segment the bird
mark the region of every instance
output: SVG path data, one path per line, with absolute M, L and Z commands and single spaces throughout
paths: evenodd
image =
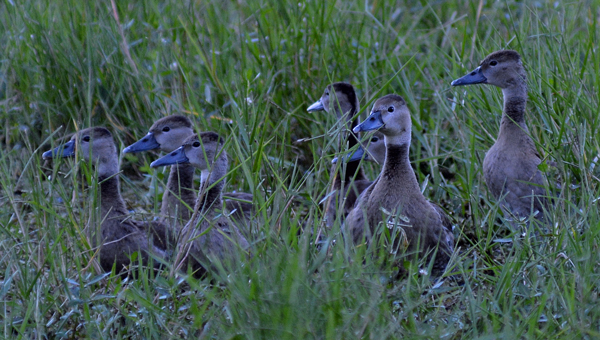
M 167 183 L 167 188 L 164 192 L 161 207 L 161 220 L 178 228 L 184 225 L 189 221 L 197 196 L 194 187 L 194 175 L 195 169 L 191 164 L 172 164 Z M 123 153 L 132 153 L 158 149 L 164 152 L 169 153 L 180 147 L 185 139 L 195 134 L 191 120 L 183 115 L 171 115 L 159 119 L 153 123 L 145 137 L 123 149 Z M 243 225 L 252 219 L 252 214 L 254 210 L 252 194 L 241 192 L 224 193 L 227 198 L 225 202 L 226 208 L 233 220 Z
M 498 199 L 505 213 L 511 214 L 519 218 L 524 218 L 529 216 L 533 213 L 538 220 L 544 220 L 544 215 L 548 210 L 548 197 L 545 187 L 545 177 L 539 169 L 542 159 L 536 148 L 535 144 L 529 133 L 525 120 L 525 115 L 527 100 L 527 75 L 522 63 L 519 53 L 513 50 L 501 50 L 489 54 L 474 71 L 451 82 L 451 86 L 461 86 L 477 84 L 488 84 L 496 86 L 502 89 L 504 100 L 504 104 L 499 133 L 496 141 L 486 154 L 483 163 L 483 171 L 486 184 L 493 196 Z
M 140 254 L 143 264 L 148 264 L 150 257 L 165 258 L 165 246 L 169 237 L 168 228 L 163 224 L 156 222 L 146 222 L 131 220 L 125 202 L 120 194 L 119 165 L 116 145 L 109 130 L 103 127 L 93 127 L 76 132 L 68 142 L 49 151 L 43 152 L 43 159 L 74 157 L 77 153 L 87 162 L 92 162 L 97 171 L 100 195 L 100 228 L 91 237 L 91 244 L 95 247 L 99 247 L 99 262 L 104 271 L 111 271 L 114 266 L 117 273 L 124 273 L 126 268 L 131 264 L 131 257 L 136 251 Z M 156 269 L 159 263 L 155 262 Z
M 184 264 L 184 269 L 193 271 L 195 277 L 201 277 L 216 266 L 216 262 L 220 262 L 233 261 L 239 250 L 244 251 L 249 248 L 249 244 L 235 224 L 231 223 L 222 213 L 222 190 L 225 184 L 225 177 L 228 171 L 228 159 L 224 147 L 224 140 L 216 132 L 202 132 L 188 137 L 179 148 L 151 163 L 152 168 L 175 164 L 189 164 L 201 171 L 200 193 L 197 198 L 191 218 L 181 231 L 182 257 L 180 262 Z
M 167 188 L 163 195 L 161 207 L 160 219 L 170 224 L 177 225 L 187 223 L 191 215 L 191 211 L 189 207 L 193 207 L 196 200 L 196 194 L 194 190 L 194 174 L 195 168 L 188 164 L 174 164 L 171 168 L 167 182 Z M 194 134 L 192 123 L 187 117 L 180 115 L 171 115 L 157 120 L 150 128 L 148 133 L 141 139 L 123 149 L 122 153 L 133 153 L 157 149 L 169 153 L 180 147 L 185 139 L 189 136 Z
M 385 136 L 379 131 L 375 130 L 366 141 L 362 142 L 355 152 L 353 152 L 347 160 L 348 162 L 355 161 L 362 159 L 368 161 L 384 165 L 386 154 Z M 453 244 L 454 240 L 453 227 L 449 227 L 445 229 L 447 243 Z M 429 202 L 440 214 L 444 218 L 448 217 L 446 213 L 440 206 L 433 202 Z M 452 223 L 449 218 L 443 222 L 446 226 L 450 226 Z M 373 183 L 377 181 L 379 177 L 372 182 Z M 335 162 L 338 159 L 334 159 Z
M 382 133 L 378 131 L 374 131 L 368 138 L 359 145 L 356 150 L 351 153 L 349 157 L 347 157 L 346 162 L 351 162 L 363 160 L 377 163 L 378 164 L 383 164 L 385 160 L 386 151 L 384 137 Z M 336 163 L 339 159 L 337 157 L 332 160 L 332 163 Z
M 332 227 L 338 215 L 338 209 L 341 209 L 341 218 L 345 218 L 354 205 L 358 196 L 372 183 L 365 175 L 360 165 L 360 158 L 357 159 L 347 162 L 346 169 L 342 176 L 335 173 L 336 166 L 332 168 L 332 175 L 335 176 L 330 193 L 326 195 L 329 197 L 325 206 L 325 222 L 328 227 Z M 313 112 L 324 111 L 330 114 L 335 114 L 338 119 L 343 121 L 351 132 L 346 135 L 343 147 L 352 148 L 360 142 L 351 131 L 358 123 L 356 116 L 359 110 L 359 102 L 352 84 L 344 82 L 338 82 L 328 85 L 325 89 L 320 99 L 308 107 L 307 112 Z M 340 207 L 340 200 L 344 203 Z
M 452 232 L 452 223 L 446 214 L 427 200 L 421 192 L 414 172 L 410 164 L 409 153 L 411 138 L 411 119 L 410 112 L 403 98 L 395 94 L 390 94 L 377 99 L 368 118 L 353 129 L 355 133 L 373 130 L 377 130 L 385 136 L 386 155 L 381 173 L 371 186 L 361 194 L 355 206 L 348 215 L 344 224 L 344 232 L 355 244 L 370 243 L 377 232 L 378 225 L 382 223 L 386 226 L 399 227 L 406 236 L 407 251 L 421 255 L 437 253 L 433 261 L 432 272 L 435 276 L 443 273 L 453 251 L 454 239 Z

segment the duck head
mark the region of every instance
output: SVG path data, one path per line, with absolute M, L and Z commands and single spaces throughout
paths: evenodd
M 510 50 L 503 50 L 494 52 L 487 56 L 475 70 L 464 76 L 451 82 L 451 86 L 459 86 L 477 84 L 488 84 L 497 86 L 503 89 L 505 89 L 524 84 L 526 83 L 527 76 L 521 61 L 520 55 L 516 51 Z
M 367 140 L 362 142 L 362 145 L 358 147 L 356 151 L 349 156 L 348 158 L 344 157 L 346 162 L 350 162 L 357 161 L 363 159 L 367 161 L 373 161 L 379 164 L 383 164 L 385 160 L 386 151 L 384 139 L 384 135 L 380 131 L 375 131 Z M 337 157 L 332 160 L 332 163 L 337 163 L 338 159 Z
M 187 117 L 180 115 L 171 115 L 157 120 L 151 127 L 147 135 L 133 144 L 123 149 L 123 153 L 131 153 L 159 149 L 165 152 L 169 152 L 173 151 L 181 146 L 186 138 L 194 134 L 191 121 Z
M 401 96 L 394 94 L 390 94 L 377 99 L 368 118 L 353 129 L 354 133 L 366 131 L 377 130 L 381 132 L 387 139 L 394 144 L 401 144 L 410 143 L 411 129 L 411 121 L 410 112 L 404 100 Z
M 339 82 L 328 85 L 320 99 L 308 107 L 307 111 L 310 112 L 325 111 L 329 113 L 335 113 L 339 118 L 348 113 L 355 114 L 358 110 L 358 100 L 354 88 L 351 84 L 344 82 Z
M 216 159 L 222 161 L 227 159 L 226 153 L 222 149 L 225 141 L 217 134 L 213 132 L 203 132 L 198 135 L 193 135 L 188 137 L 179 148 L 151 163 L 151 167 L 156 167 L 182 163 L 188 163 L 202 171 L 210 169 Z
M 49 151 L 44 152 L 42 156 L 44 159 L 74 157 L 77 151 L 85 161 L 92 161 L 95 165 L 99 166 L 98 174 L 102 175 L 113 171 L 117 161 L 117 153 L 115 144 L 111 134 L 105 127 L 92 127 L 78 132 L 73 135 L 70 141 Z

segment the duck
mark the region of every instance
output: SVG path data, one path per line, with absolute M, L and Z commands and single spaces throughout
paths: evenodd
M 355 151 L 350 154 L 346 161 L 349 162 L 353 162 L 362 160 L 372 162 L 379 164 L 384 164 L 386 152 L 384 135 L 380 132 L 376 130 L 364 141 L 362 141 Z M 339 159 L 337 157 L 332 160 L 332 163 L 336 163 Z
M 355 206 L 348 215 L 344 224 L 344 231 L 355 244 L 371 243 L 377 227 L 382 221 L 389 226 L 393 219 L 384 220 L 384 213 L 401 215 L 402 229 L 406 237 L 407 251 L 423 255 L 437 253 L 433 260 L 432 273 L 437 276 L 444 271 L 453 251 L 454 243 L 451 220 L 443 211 L 427 200 L 422 193 L 409 159 L 409 152 L 411 140 L 411 115 L 404 99 L 397 94 L 390 94 L 377 99 L 368 118 L 353 129 L 354 133 L 377 130 L 383 134 L 386 150 L 384 164 L 379 176 L 368 189 L 361 194 Z
M 172 164 L 168 177 L 167 186 L 162 199 L 160 220 L 176 227 L 180 227 L 189 221 L 197 198 L 194 186 L 194 177 L 195 167 L 188 163 Z M 123 149 L 123 153 L 133 153 L 158 149 L 166 153 L 172 152 L 180 147 L 186 139 L 195 134 L 191 120 L 183 115 L 171 115 L 159 119 L 153 123 L 148 132 L 143 138 Z M 225 202 L 226 208 L 233 220 L 243 223 L 251 220 L 254 209 L 252 202 L 253 198 L 252 194 L 241 192 L 224 193 L 227 198 Z
M 191 270 L 196 277 L 202 277 L 209 270 L 214 267 L 216 262 L 231 261 L 239 249 L 246 251 L 249 247 L 249 243 L 241 233 L 235 224 L 231 223 L 227 217 L 223 215 L 221 210 L 223 206 L 222 191 L 225 184 L 225 177 L 228 171 L 228 159 L 227 154 L 224 150 L 224 139 L 214 132 L 203 132 L 187 137 L 179 148 L 151 163 L 151 167 L 155 168 L 175 164 L 188 164 L 201 170 L 200 193 L 197 198 L 191 218 L 183 228 L 181 232 L 184 243 L 188 248 L 179 252 L 184 255 L 180 260 L 186 270 Z
M 87 162 L 92 162 L 96 169 L 98 177 L 100 200 L 100 222 L 99 235 L 91 235 L 91 244 L 95 247 L 99 247 L 99 261 L 103 271 L 110 272 L 114 266 L 117 273 L 125 273 L 127 268 L 132 264 L 131 257 L 136 251 L 140 254 L 143 264 L 148 264 L 150 257 L 165 258 L 165 250 L 169 232 L 165 225 L 157 222 L 145 222 L 132 220 L 120 192 L 119 165 L 116 145 L 110 131 L 103 127 L 92 127 L 75 133 L 68 142 L 51 150 L 44 152 L 41 156 L 46 159 L 74 157 L 77 153 Z
M 163 195 L 160 216 L 161 221 L 177 224 L 185 223 L 191 218 L 191 212 L 189 208 L 194 206 L 196 199 L 196 194 L 194 190 L 194 176 L 195 168 L 188 164 L 174 164 L 170 170 L 167 182 L 167 188 Z M 169 153 L 180 147 L 185 139 L 189 136 L 194 134 L 192 123 L 187 117 L 180 115 L 171 115 L 157 120 L 150 128 L 147 134 L 141 139 L 123 149 L 122 153 L 134 153 L 158 149 L 164 152 Z
M 351 154 L 347 161 L 350 162 L 360 160 L 374 162 L 378 164 L 384 164 L 386 155 L 385 135 L 376 129 L 369 138 L 361 143 L 355 152 Z M 449 227 L 452 223 L 451 220 L 443 209 L 437 204 L 433 202 L 429 202 L 438 212 L 444 220 L 444 225 L 448 227 L 444 229 L 446 236 L 446 242 L 450 244 L 454 244 L 454 227 Z M 371 183 L 378 181 L 379 177 Z
M 478 84 L 488 84 L 496 86 L 502 89 L 504 100 L 504 104 L 499 133 L 496 141 L 486 154 L 483 163 L 483 171 L 486 184 L 493 196 L 498 200 L 505 213 L 520 218 L 528 217 L 533 213 L 538 220 L 544 220 L 544 213 L 548 211 L 548 196 L 545 189 L 545 177 L 539 169 L 542 159 L 529 133 L 525 119 L 525 115 L 527 100 L 527 75 L 522 63 L 519 53 L 513 50 L 501 50 L 489 54 L 474 71 L 451 82 L 451 86 L 462 86 Z
M 327 227 L 332 227 L 337 216 L 338 207 L 342 209 L 340 217 L 345 218 L 354 205 L 357 198 L 371 183 L 360 166 L 360 158 L 347 162 L 343 177 L 338 174 L 334 174 L 335 178 L 331 188 L 325 208 L 325 220 Z M 354 87 L 350 83 L 344 82 L 337 82 L 327 86 L 319 100 L 318 100 L 307 108 L 307 112 L 315 112 L 324 111 L 329 114 L 335 114 L 338 119 L 348 123 L 350 132 L 358 123 L 358 119 L 355 117 L 359 110 L 359 104 Z M 360 143 L 353 133 L 348 133 L 345 142 L 347 148 L 352 148 Z M 339 205 L 340 196 L 344 198 L 343 206 Z M 334 166 L 332 173 L 336 170 Z M 344 195 L 339 195 L 343 191 Z

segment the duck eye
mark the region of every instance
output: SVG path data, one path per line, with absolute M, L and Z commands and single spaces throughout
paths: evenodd
M 325 92 L 325 96 L 329 96 L 329 92 L 327 89 Z
M 197 141 L 193 143 L 192 146 L 196 148 L 199 147 L 200 147 L 200 142 Z
M 388 109 L 388 112 L 394 112 L 395 109 L 394 106 L 390 106 Z
M 161 130 L 164 132 L 169 132 L 170 131 L 170 127 L 166 126 Z
M 83 141 L 85 142 L 89 142 L 90 140 L 90 136 L 87 136 L 87 135 L 83 137 L 82 140 Z
M 493 61 L 490 61 L 489 65 L 491 66 L 495 66 L 499 63 L 495 60 L 491 60 Z
M 378 142 L 379 138 L 377 137 L 372 137 L 371 140 L 372 143 Z

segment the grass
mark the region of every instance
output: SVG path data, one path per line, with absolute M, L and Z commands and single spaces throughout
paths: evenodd
M 448 1 L 398 3 L 386 0 L 369 2 L 211 1 L 177 1 L 109 2 L 11 0 L 0 3 L 0 187 L 0 338 L 174 338 L 193 337 L 230 339 L 477 338 L 596 338 L 600 336 L 599 273 L 600 217 L 598 213 L 598 187 L 600 56 L 597 50 L 598 16 L 595 2 L 498 1 L 494 2 Z M 126 280 L 99 272 L 86 236 L 88 221 L 97 221 L 96 185 L 88 165 L 65 166 L 42 163 L 41 154 L 77 128 L 107 125 L 121 148 L 142 136 L 155 119 L 174 112 L 192 116 L 199 130 L 214 130 L 227 137 L 230 166 L 227 189 L 253 192 L 260 220 L 256 225 L 252 259 L 200 281 L 165 273 Z M 330 160 L 340 152 L 336 137 L 343 127 L 331 116 L 306 113 L 306 107 L 320 96 L 327 83 L 344 80 L 356 85 L 364 115 L 378 95 L 394 92 L 405 97 L 414 117 L 411 157 L 426 196 L 442 205 L 457 222 L 458 249 L 444 280 L 435 282 L 412 267 L 407 280 L 389 281 L 389 269 L 380 267 L 377 256 L 364 256 L 365 250 L 342 247 L 338 224 L 330 230 L 321 230 L 319 201 L 330 188 Z M 520 51 L 529 75 L 528 127 L 541 152 L 558 166 L 547 173 L 551 183 L 558 179 L 562 184 L 549 230 L 536 237 L 523 236 L 524 226 L 509 227 L 484 184 L 481 170 L 482 158 L 497 134 L 502 102 L 501 91 L 488 87 L 449 88 L 450 81 L 473 69 L 486 54 L 505 47 Z M 122 190 L 137 218 L 150 218 L 158 212 L 166 171 L 149 169 L 154 154 L 137 154 L 122 158 Z M 313 240 L 320 229 L 329 243 L 316 248 Z M 369 164 L 368 175 L 373 179 L 379 169 Z

